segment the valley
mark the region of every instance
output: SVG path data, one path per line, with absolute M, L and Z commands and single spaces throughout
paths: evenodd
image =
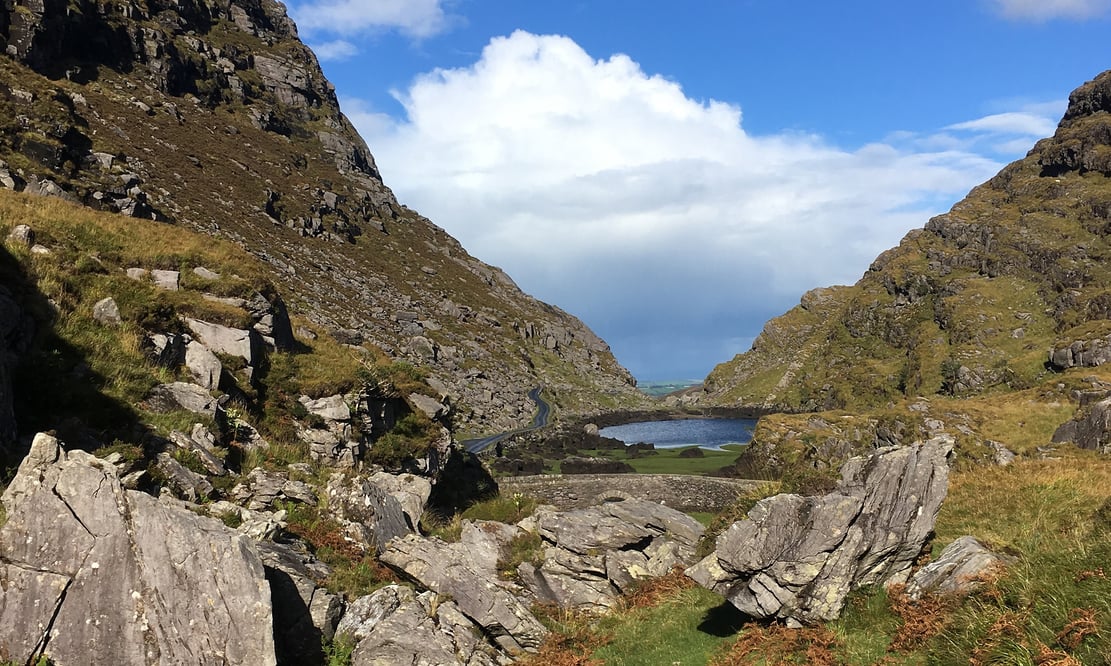
M 270 0 L 16 1 L 0 11 L 0 425 L 4 488 L 0 521 L 0 664 L 200 664 L 372 666 L 391 664 L 1059 664 L 1111 664 L 1111 339 L 1111 71 L 1077 87 L 1053 136 L 876 258 L 857 284 L 809 290 L 795 308 L 767 322 L 750 350 L 718 365 L 703 381 L 640 384 L 599 336 L 573 315 L 524 293 L 510 276 L 474 257 L 443 229 L 397 200 L 284 6 Z

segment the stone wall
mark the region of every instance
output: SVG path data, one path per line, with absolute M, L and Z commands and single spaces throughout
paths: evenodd
M 536 498 L 561 510 L 569 510 L 590 507 L 611 498 L 640 499 L 658 502 L 681 511 L 715 512 L 733 503 L 738 495 L 763 483 L 759 481 L 685 475 L 639 474 L 604 474 L 600 475 L 548 475 L 509 477 L 498 479 L 500 491 L 503 496 L 519 493 Z

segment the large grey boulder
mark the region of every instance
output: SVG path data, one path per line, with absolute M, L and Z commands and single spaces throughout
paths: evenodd
M 392 540 L 380 556 L 381 561 L 431 591 L 451 598 L 461 612 L 481 627 L 500 648 L 513 655 L 538 648 L 547 632 L 522 601 L 481 571 L 489 566 L 475 563 L 473 550 L 463 543 L 446 543 L 436 538 L 424 538 L 417 535 L 410 535 L 404 538 Z
M 524 562 L 518 568 L 519 579 L 537 599 L 564 607 L 595 612 L 603 611 L 616 603 L 620 593 L 629 589 L 638 581 L 667 574 L 676 566 L 688 566 L 696 561 L 696 546 L 705 528 L 690 516 L 669 507 L 650 501 L 630 499 L 603 503 L 599 506 L 559 513 L 550 507 L 539 508 L 532 522 L 544 543 L 543 558 L 539 564 Z
M 0 533 L 0 573 L 6 588 L 0 599 L 0 652 L 20 663 L 30 663 L 45 653 L 58 666 L 80 665 L 235 664 L 268 666 L 275 664 L 270 591 L 259 556 L 252 542 L 213 519 L 193 514 L 178 503 L 123 489 L 112 465 L 81 451 L 66 452 L 55 438 L 40 433 L 1 499 L 8 517 Z
M 480 629 L 460 611 L 456 603 L 431 592 L 417 593 L 403 586 L 391 585 L 353 602 L 340 623 L 337 634 L 349 636 L 355 643 L 351 666 L 393 666 L 400 664 L 419 666 L 489 666 L 508 663 L 509 659 L 483 639 Z
M 837 491 L 821 497 L 778 495 L 758 502 L 744 519 L 733 524 L 716 542 L 716 551 L 686 571 L 691 578 L 722 595 L 741 611 L 753 617 L 784 619 L 791 625 L 810 624 L 837 618 L 850 591 L 863 585 L 903 583 L 931 533 L 948 485 L 948 459 L 954 440 L 946 435 L 906 447 L 882 449 L 871 456 L 850 459 L 842 468 L 842 478 Z
M 330 477 L 326 487 L 329 507 L 334 517 L 345 525 L 345 534 L 373 552 L 381 551 L 391 539 L 409 534 L 413 531 L 407 520 L 401 505 L 390 493 L 364 478 L 356 477 L 348 479 L 343 473 L 336 473 Z
M 1054 434 L 1052 440 L 1057 443 L 1064 442 L 1071 442 L 1081 448 L 1097 451 L 1104 454 L 1111 453 L 1111 398 L 1106 398 L 1081 408 L 1080 412 L 1074 418 L 1060 426 Z
M 396 475 L 378 471 L 369 478 L 369 482 L 390 494 L 400 505 L 408 521 L 410 527 L 414 532 L 423 514 L 427 503 L 432 491 L 432 485 L 428 478 L 411 474 Z
M 260 357 L 261 351 L 261 341 L 257 333 L 252 330 L 237 329 L 186 317 L 185 323 L 192 333 L 205 347 L 214 352 L 242 358 L 248 366 L 253 368 Z
M 215 390 L 219 388 L 220 381 L 223 368 L 222 363 L 216 355 L 201 343 L 191 339 L 186 345 L 185 350 L 184 364 L 189 371 L 195 383 L 203 388 L 210 390 Z

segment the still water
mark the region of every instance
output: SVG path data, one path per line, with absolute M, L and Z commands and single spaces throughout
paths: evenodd
M 600 435 L 621 440 L 627 444 L 643 442 L 653 443 L 657 448 L 675 448 L 695 445 L 708 449 L 717 449 L 726 444 L 747 444 L 750 440 L 757 420 L 751 419 L 708 419 L 697 418 L 660 421 L 639 422 L 603 428 L 599 431 Z

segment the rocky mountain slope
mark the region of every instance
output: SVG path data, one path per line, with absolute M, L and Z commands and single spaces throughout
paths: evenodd
M 108 4 L 82 0 L 17 0 L 0 5 L 0 41 L 7 55 L 0 59 L 0 184 L 5 188 L 61 197 L 97 209 L 156 220 L 231 239 L 263 261 L 272 281 L 281 285 L 290 310 L 307 316 L 345 343 L 370 342 L 394 357 L 422 366 L 455 402 L 459 426 L 474 433 L 527 423 L 534 408 L 525 395 L 531 387 L 546 385 L 550 401 L 567 410 L 635 405 L 642 400 L 630 375 L 615 361 L 606 344 L 574 317 L 523 294 L 503 272 L 472 257 L 444 231 L 398 202 L 382 180 L 372 155 L 339 109 L 335 93 L 280 4 L 269 0 L 134 0 Z
M 914 396 L 973 396 L 1025 389 L 1041 382 L 1052 372 L 1075 366 L 1097 366 L 1106 360 L 1111 341 L 1111 78 L 1108 71 L 1073 92 L 1066 112 L 1054 136 L 1039 142 L 1024 159 L 1014 162 L 943 215 L 908 233 L 899 246 L 880 255 L 856 285 L 815 290 L 804 295 L 799 306 L 768 323 L 749 351 L 715 368 L 706 380 L 702 401 L 718 405 L 750 405 L 785 411 L 808 411 L 882 406 Z

